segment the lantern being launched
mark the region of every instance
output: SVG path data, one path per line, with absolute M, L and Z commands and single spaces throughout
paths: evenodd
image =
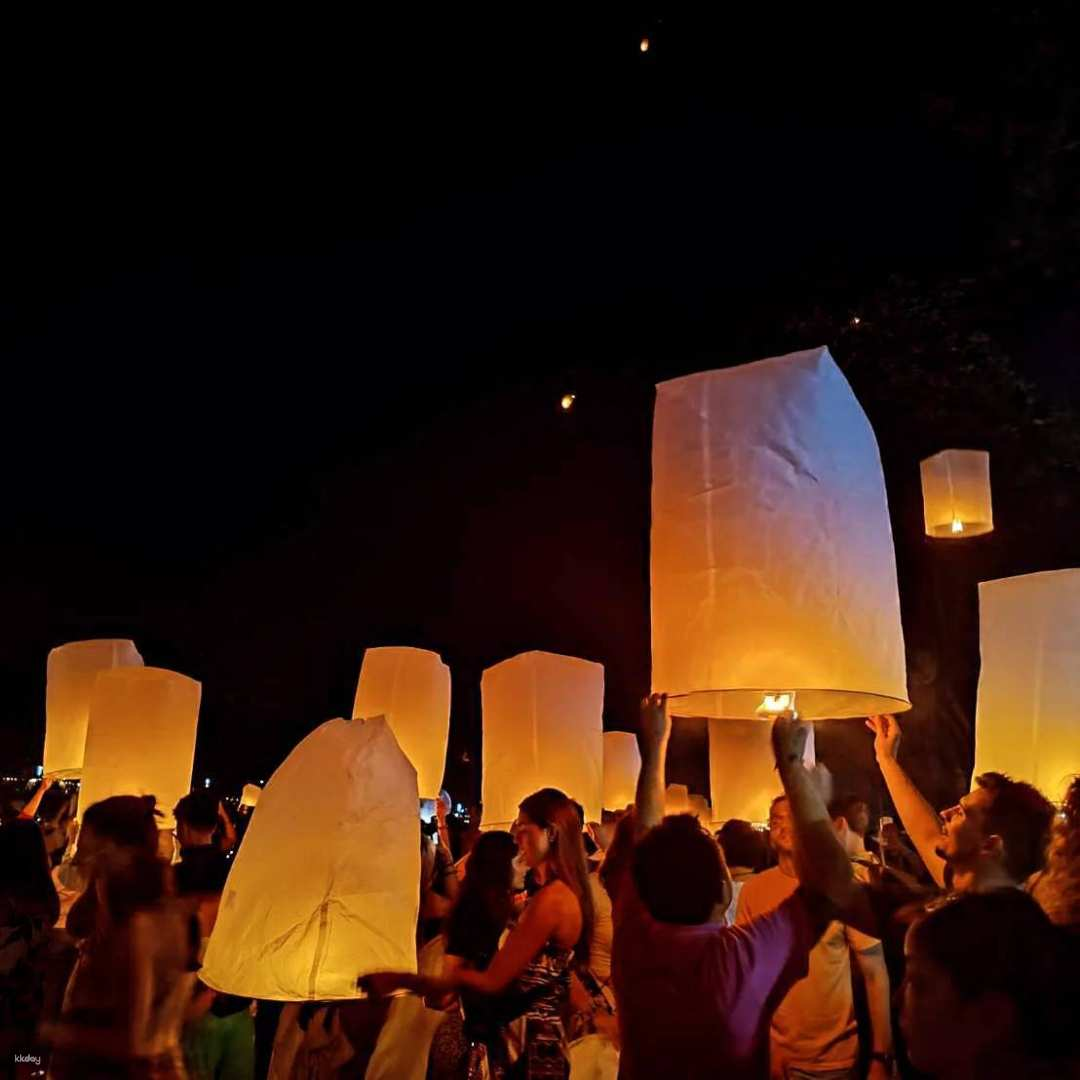
M 692 375 L 658 385 L 654 424 L 651 575 L 654 690 L 668 692 L 673 715 L 752 720 L 793 693 L 803 719 L 850 718 L 909 709 L 893 543 L 881 463 L 873 431 L 851 389 L 825 347 L 731 368 Z
M 608 731 L 603 733 L 603 810 L 622 810 L 635 801 L 637 784 L 641 766 L 641 757 L 636 734 L 624 731 Z
M 482 795 L 484 828 L 508 828 L 517 815 L 519 802 L 542 787 L 555 787 L 584 806 L 587 820 L 600 820 L 602 798 L 603 752 L 602 716 L 604 692 L 604 670 L 602 665 L 576 658 L 538 651 L 518 655 L 484 671 L 481 683 L 483 718 L 483 760 Z
M 202 684 L 176 672 L 150 667 L 126 667 L 98 673 L 91 701 L 79 806 L 81 814 L 96 801 L 115 795 L 155 795 L 162 814 L 161 829 L 172 828 L 172 808 L 190 789 Z
M 945 450 L 920 462 L 924 507 L 925 531 L 930 537 L 955 539 L 986 534 L 993 530 L 992 506 L 988 452 L 976 450 Z
M 384 717 L 365 720 L 331 720 L 318 727 L 295 747 L 267 783 L 229 874 L 200 978 L 215 991 L 282 1002 L 358 998 L 357 977 L 380 970 L 416 971 L 415 932 L 419 898 L 420 844 L 416 774 Z
M 975 741 L 975 775 L 993 770 L 1036 785 L 1052 800 L 1061 801 L 1070 776 L 1080 771 L 1080 569 L 1067 569 L 983 582 L 979 586 L 981 667 L 978 690 Z
M 91 697 L 98 672 L 121 667 L 143 666 L 143 660 L 132 641 L 124 639 L 102 639 L 67 643 L 51 650 L 47 658 L 46 729 L 43 763 L 46 774 L 67 770 L 82 770 Z
M 382 715 L 386 717 L 404 753 L 416 768 L 419 794 L 421 798 L 433 799 L 439 796 L 445 767 L 451 699 L 451 679 L 449 669 L 435 652 L 409 647 L 367 648 L 363 660 L 356 693 L 353 713 L 354 717 Z

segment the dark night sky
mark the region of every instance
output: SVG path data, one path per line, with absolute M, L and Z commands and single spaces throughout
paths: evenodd
M 143 26 L 137 51 L 101 24 L 29 47 L 16 80 L 20 108 L 5 142 L 10 172 L 2 269 L 6 489 L 0 646 L 2 764 L 27 769 L 41 753 L 46 650 L 68 639 L 132 635 L 148 662 L 196 676 L 205 686 L 195 771 L 234 784 L 265 777 L 303 732 L 350 707 L 363 647 L 401 642 L 439 649 L 455 671 L 451 776 L 466 795 L 461 752 L 478 750 L 480 670 L 524 648 L 550 648 L 606 664 L 608 726 L 627 727 L 649 679 L 647 564 L 649 437 L 653 383 L 661 378 L 820 343 L 778 337 L 777 319 L 825 282 L 841 323 L 870 284 L 895 274 L 988 270 L 1014 175 L 933 116 L 933 101 L 961 95 L 992 119 L 1021 33 L 991 10 L 978 25 L 959 15 L 878 25 L 861 15 L 706 15 L 687 9 L 542 5 L 526 12 L 384 15 L 356 25 Z M 1073 392 L 1076 325 L 1058 282 L 1034 293 L 1013 327 L 1023 372 L 1052 397 Z M 565 389 L 579 396 L 569 416 L 556 407 Z

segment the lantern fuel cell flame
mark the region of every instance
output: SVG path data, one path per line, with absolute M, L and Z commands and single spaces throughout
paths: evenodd
M 993 529 L 992 503 L 988 453 L 983 450 L 945 450 L 922 461 L 920 467 L 924 505 L 925 530 L 928 536 L 939 539 L 965 538 L 990 533 Z
M 771 719 L 783 713 L 790 712 L 795 713 L 795 692 L 783 692 L 775 694 L 766 694 L 761 704 L 756 711 L 758 716 L 767 719 Z

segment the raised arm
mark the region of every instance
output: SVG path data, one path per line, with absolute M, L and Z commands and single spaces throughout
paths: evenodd
M 642 701 L 639 737 L 642 762 L 636 791 L 635 808 L 636 831 L 640 835 L 661 822 L 664 816 L 665 800 L 664 776 L 667 750 L 671 732 L 671 725 L 666 694 L 653 694 Z
M 937 849 L 941 841 L 941 825 L 939 817 L 897 761 L 902 729 L 894 716 L 883 715 L 870 717 L 866 726 L 875 734 L 874 745 L 876 758 L 899 816 L 920 857 L 937 885 L 944 887 L 946 862 Z
M 34 819 L 44 795 L 55 783 L 55 778 L 51 775 L 46 775 L 41 781 L 33 794 L 20 812 L 18 816 L 25 819 Z

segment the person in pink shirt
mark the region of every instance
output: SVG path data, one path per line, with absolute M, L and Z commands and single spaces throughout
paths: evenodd
M 654 695 L 643 702 L 641 722 L 642 765 L 634 814 L 624 819 L 601 872 L 614 902 L 613 982 L 617 1001 L 622 1046 L 620 1080 L 645 1080 L 663 1076 L 755 1080 L 768 1074 L 768 1026 L 773 1009 L 795 980 L 806 974 L 808 954 L 829 922 L 829 912 L 819 896 L 827 882 L 817 882 L 815 869 L 807 866 L 804 886 L 773 910 L 743 927 L 726 926 L 723 918 L 731 897 L 731 881 L 719 846 L 690 814 L 664 818 L 664 767 L 671 728 L 665 695 Z M 827 815 L 813 776 L 800 763 L 807 734 L 806 726 L 784 716 L 774 723 L 773 742 L 783 786 Z M 837 863 L 830 863 L 828 873 L 840 873 Z

